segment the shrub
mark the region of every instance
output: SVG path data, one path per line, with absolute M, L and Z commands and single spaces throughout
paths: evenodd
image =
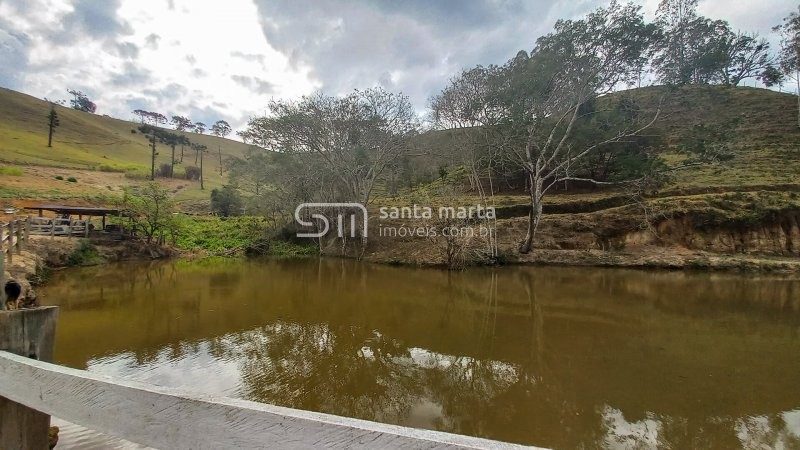
M 78 266 L 95 265 L 103 262 L 103 257 L 98 252 L 95 246 L 85 239 L 81 239 L 78 247 L 67 256 L 66 263 L 69 266 Z
M 142 171 L 136 170 L 128 170 L 124 173 L 124 177 L 129 179 L 138 180 L 149 180 L 150 176 L 149 171 L 146 173 Z
M 4 175 L 17 176 L 22 176 L 24 173 L 22 169 L 15 167 L 0 167 L 0 174 Z
M 242 208 L 242 198 L 235 186 L 230 185 L 226 185 L 219 189 L 216 188 L 211 191 L 210 197 L 212 210 L 216 213 L 224 217 L 241 214 Z
M 188 180 L 199 180 L 200 178 L 200 173 L 201 173 L 199 168 L 195 166 L 186 166 L 185 169 L 185 178 Z
M 224 218 L 216 216 L 191 216 L 180 214 L 175 216 L 177 224 L 176 239 L 176 245 L 179 249 L 223 253 L 230 255 L 242 251 L 250 255 L 273 254 L 269 251 L 272 240 L 267 238 L 271 235 L 271 222 L 262 217 L 250 216 L 241 216 Z M 303 249 L 304 252 L 314 252 L 319 251 L 315 242 L 310 249 Z M 299 247 L 308 247 L 308 239 L 297 239 L 303 243 Z M 272 250 L 277 251 L 278 246 Z
M 66 181 L 73 183 L 77 183 L 78 180 L 74 177 L 68 177 Z
M 118 167 L 113 166 L 105 164 L 101 164 L 98 168 L 99 171 L 104 172 L 114 173 L 115 172 L 124 172 L 124 170 Z
M 170 178 L 172 173 L 172 168 L 171 164 L 166 163 L 162 163 L 157 170 L 156 175 L 163 178 Z
M 59 180 L 64 180 L 64 177 L 60 175 L 58 175 L 54 177 L 56 178 L 54 179 Z

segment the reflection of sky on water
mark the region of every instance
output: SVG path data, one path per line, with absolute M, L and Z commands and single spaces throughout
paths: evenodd
M 783 421 L 776 426 L 774 419 L 766 416 L 759 416 L 735 419 L 735 426 L 736 436 L 742 448 L 747 449 L 796 449 L 800 441 L 800 410 L 792 410 L 778 415 Z M 654 449 L 663 447 L 666 442 L 663 438 L 665 431 L 664 421 L 653 414 L 649 413 L 646 419 L 631 422 L 625 419 L 624 415 L 621 411 L 607 405 L 602 413 L 607 427 L 607 433 L 604 443 L 607 449 Z
M 607 435 L 604 442 L 607 448 L 612 449 L 645 448 L 657 448 L 658 444 L 658 437 L 661 426 L 660 421 L 649 418 L 633 422 L 628 422 L 624 417 L 622 412 L 610 406 L 606 406 L 603 412 L 604 419 L 607 427 Z
M 113 376 L 120 376 L 146 383 L 190 390 L 197 390 L 198 386 L 202 386 L 203 392 L 207 394 L 235 397 L 240 383 L 240 374 L 235 360 L 226 360 L 213 356 L 209 351 L 209 344 L 204 341 L 193 347 L 185 346 L 177 357 L 171 348 L 161 349 L 155 358 L 144 363 L 139 363 L 134 353 L 128 352 L 91 360 L 87 363 L 88 371 Z
M 203 386 L 203 394 L 237 397 L 243 391 L 241 366 L 245 353 L 225 353 L 215 355 L 208 340 L 190 345 L 186 344 L 162 349 L 142 362 L 133 351 L 90 360 L 87 364 L 89 371 L 106 375 L 123 377 L 151 384 L 191 390 Z M 641 420 L 629 421 L 619 409 L 607 405 L 601 410 L 606 432 L 602 445 L 608 449 L 658 448 L 664 444 L 665 422 L 657 414 L 649 413 Z M 779 423 L 767 416 L 757 416 L 734 419 L 736 436 L 743 448 L 793 448 L 800 439 L 800 409 L 781 413 Z M 469 364 L 476 362 L 473 358 L 442 354 L 418 347 L 408 349 L 407 355 L 391 357 L 394 363 L 409 370 L 446 371 L 457 366 L 464 370 L 465 377 L 473 377 Z M 62 427 L 60 448 L 99 448 L 132 449 L 145 448 L 135 444 L 101 435 L 55 418 L 53 424 Z M 406 426 L 430 428 L 451 422 L 443 406 L 434 399 L 423 397 L 416 398 L 407 413 Z M 517 366 L 499 361 L 484 361 L 494 374 L 495 378 L 507 386 L 515 382 L 520 375 Z M 270 338 L 263 330 L 280 331 L 292 328 L 292 324 L 277 324 L 245 332 L 262 345 L 269 343 Z M 359 358 L 373 362 L 376 356 L 368 345 L 359 350 Z M 235 335 L 227 335 L 217 339 L 223 346 L 236 345 Z M 325 339 L 317 339 L 317 345 L 323 349 L 328 343 Z M 287 361 L 272 361 L 268 364 L 284 365 Z
M 761 444 L 800 449 L 800 402 L 792 374 L 798 370 L 800 307 L 795 294 L 800 281 L 686 274 L 591 269 L 509 268 L 500 271 L 476 270 L 461 274 L 361 265 L 344 261 L 244 263 L 212 268 L 195 264 L 115 267 L 75 270 L 45 286 L 43 296 L 62 306 L 56 360 L 64 365 L 160 385 L 366 419 L 558 448 L 594 447 L 734 448 Z M 80 290 L 84 285 L 101 286 L 106 296 Z

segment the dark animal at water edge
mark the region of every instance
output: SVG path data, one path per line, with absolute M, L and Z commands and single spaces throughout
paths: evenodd
M 5 306 L 7 310 L 19 309 L 19 298 L 21 294 L 22 290 L 22 286 L 17 282 L 13 280 L 10 280 L 5 283 L 4 289 L 6 296 L 6 304 Z

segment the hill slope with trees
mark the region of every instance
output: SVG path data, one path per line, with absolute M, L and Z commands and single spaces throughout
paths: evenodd
M 28 176 L 6 177 L 0 183 L 0 194 L 7 198 L 58 199 L 60 194 L 72 194 L 76 197 L 96 196 L 108 190 L 105 186 L 117 187 L 121 184 L 131 184 L 149 177 L 151 169 L 151 142 L 139 129 L 141 123 L 122 120 L 69 108 L 4 88 L 0 88 L 0 164 L 6 167 L 16 166 Z M 182 162 L 175 166 L 174 181 L 161 179 L 169 187 L 183 186 L 178 199 L 208 202 L 209 191 L 227 182 L 227 173 L 220 170 L 220 159 L 224 164 L 229 158 L 242 156 L 249 146 L 240 142 L 211 135 L 184 131 L 164 130 L 187 138 L 190 142 L 205 147 L 204 162 L 205 190 L 200 190 L 197 181 L 183 180 L 187 167 L 199 166 L 197 151 L 189 145 L 184 145 Z M 156 170 L 163 164 L 169 165 L 172 151 L 169 145 L 157 141 Z M 56 111 L 58 123 L 54 130 L 51 147 L 48 147 L 49 115 Z M 75 176 L 79 182 L 69 185 L 54 182 L 56 176 L 66 177 Z M 81 179 L 93 179 L 92 186 L 81 183 Z M 176 159 L 180 160 L 180 143 L 176 148 Z

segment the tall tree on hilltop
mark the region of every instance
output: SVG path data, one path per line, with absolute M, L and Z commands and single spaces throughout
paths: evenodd
M 168 123 L 167 117 L 160 113 L 156 112 L 148 111 L 138 109 L 133 111 L 133 114 L 139 117 L 142 124 L 147 124 L 153 126 L 162 126 Z
M 148 117 L 150 124 L 154 126 L 160 126 L 167 125 L 168 121 L 167 117 L 160 113 L 156 112 L 149 112 Z
M 211 130 L 212 134 L 219 137 L 224 138 L 231 133 L 232 129 L 230 125 L 225 120 L 219 120 L 213 124 Z M 224 168 L 221 151 L 221 147 L 218 143 L 219 167 L 219 171 L 220 175 L 223 175 L 223 170 Z
M 48 147 L 52 147 L 52 139 L 56 128 L 60 125 L 60 120 L 59 122 L 58 116 L 55 110 L 54 105 L 51 105 L 51 110 L 47 117 L 48 117 L 49 130 L 48 141 Z
M 213 124 L 211 128 L 211 133 L 216 136 L 224 138 L 231 133 L 232 129 L 230 125 L 224 120 L 219 120 Z
M 145 124 L 145 118 L 148 114 L 148 112 L 144 110 L 140 109 L 136 109 L 131 112 L 138 117 L 139 117 L 141 124 Z
M 159 129 L 157 127 L 149 125 L 143 125 L 138 128 L 140 132 L 147 136 L 149 141 L 151 145 L 151 171 L 150 180 L 153 181 L 155 180 L 155 164 L 157 154 L 156 145 L 159 133 Z
M 96 104 L 89 99 L 83 92 L 75 90 L 66 90 L 74 97 L 70 102 L 70 106 L 74 109 L 85 112 L 95 113 L 96 109 Z
M 731 31 L 728 25 L 724 23 L 712 45 L 707 59 L 712 61 L 714 76 L 715 81 L 728 86 L 737 86 L 743 79 L 756 78 L 768 84 L 772 82 L 771 77 L 775 70 L 775 60 L 770 53 L 769 43 L 755 33 L 750 34 Z
M 193 122 L 189 118 L 182 116 L 177 115 L 173 115 L 171 121 L 171 122 L 174 127 L 176 131 L 185 131 L 189 129 L 193 128 Z
M 204 177 L 203 168 L 204 154 L 208 151 L 206 145 L 194 143 L 191 145 L 194 150 L 199 157 L 200 166 L 200 187 L 202 191 L 204 188 Z
M 179 143 L 181 147 L 180 159 L 180 163 L 183 163 L 184 155 L 184 147 L 187 146 L 191 144 L 190 140 L 185 136 L 181 135 L 179 141 Z
M 661 38 L 657 43 L 657 53 L 652 63 L 661 81 L 666 84 L 687 84 L 697 80 L 698 75 L 696 65 L 698 61 L 697 55 L 704 52 L 706 41 L 715 25 L 708 19 L 699 16 L 697 12 L 698 0 L 661 0 L 656 15 L 656 23 L 662 31 Z
M 773 28 L 781 34 L 781 47 L 779 55 L 779 62 L 782 73 L 796 82 L 796 93 L 798 100 L 798 126 L 800 126 L 800 6 L 797 12 L 791 13 L 783 19 L 783 23 Z
M 194 124 L 194 130 L 196 133 L 203 134 L 208 126 L 205 123 L 201 122 L 197 122 L 195 123 Z
M 161 132 L 158 137 L 160 142 L 163 143 L 171 148 L 170 174 L 170 178 L 174 178 L 174 165 L 181 162 L 176 160 L 176 146 L 181 143 L 183 136 L 174 133 L 168 132 Z

